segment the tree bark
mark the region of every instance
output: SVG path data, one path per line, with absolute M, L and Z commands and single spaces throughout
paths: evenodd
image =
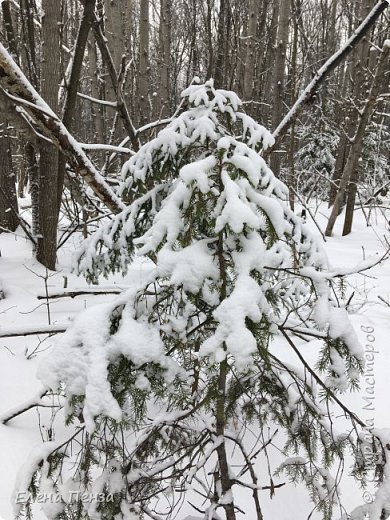
M 380 92 L 381 80 L 387 69 L 390 47 L 385 47 L 382 52 L 372 84 L 371 91 L 361 114 L 359 123 L 351 145 L 347 160 L 340 183 L 340 185 L 325 232 L 325 236 L 331 236 L 348 183 L 354 171 L 357 167 L 363 144 L 363 140 L 366 127 L 373 112 L 377 98 Z M 350 218 L 344 226 L 343 234 L 348 234 L 352 225 L 352 219 Z
M 171 26 L 170 22 L 171 18 L 171 4 L 170 0 L 160 0 L 160 13 L 159 36 L 158 74 L 159 82 L 157 86 L 157 94 L 155 102 L 155 119 L 159 119 L 161 117 L 168 117 L 170 110 L 169 96 L 170 90 L 170 61 L 171 39 Z
M 36 64 L 36 49 L 34 25 L 34 15 L 32 3 L 32 0 L 21 0 L 21 6 L 22 26 L 24 34 L 25 44 L 23 46 L 25 53 L 23 54 L 29 72 L 28 76 L 34 88 L 38 88 L 38 74 Z M 23 61 L 22 56 L 21 59 Z
M 4 25 L 10 52 L 17 63 L 18 61 L 18 53 L 16 39 L 14 30 L 13 25 L 10 4 L 9 0 L 3 0 L 1 3 L 2 12 Z
M 96 0 L 85 0 L 83 13 L 75 44 L 75 48 L 69 80 L 67 87 L 66 97 L 63 114 L 63 122 L 69 131 L 73 132 L 75 112 L 80 78 L 86 46 L 87 46 L 88 38 L 94 18 L 94 12 Z M 63 154 L 59 154 L 58 164 L 57 195 L 58 213 L 60 209 L 66 166 L 66 158 Z
M 0 226 L 13 232 L 17 227 L 19 222 L 18 215 L 18 204 L 16 190 L 16 177 L 13 170 L 11 150 L 11 143 L 8 128 L 8 112 L 6 100 L 2 99 L 0 105 Z M 9 0 L 4 0 L 1 5 L 4 26 L 8 45 L 10 52 L 18 63 L 18 53 Z
M 365 38 L 355 50 L 353 82 L 353 93 L 354 103 L 358 104 L 362 97 L 365 99 L 366 94 L 369 92 L 368 85 L 373 73 L 370 69 L 369 57 L 371 44 L 368 38 Z M 358 162 L 350 177 L 346 195 L 347 200 L 343 234 L 344 235 L 351 233 L 357 188 L 357 184 L 359 179 L 360 173 L 359 163 Z M 367 16 L 372 6 L 372 0 L 362 0 L 360 5 L 359 14 L 359 19 L 362 20 Z M 350 118 L 354 129 L 358 124 L 360 115 L 356 109 L 353 114 L 355 116 Z
M 39 231 L 36 254 L 37 260 L 49 269 L 54 270 L 56 262 L 57 242 L 57 229 L 59 213 L 58 202 L 60 196 L 58 192 L 58 150 L 46 142 L 40 142 L 39 176 Z M 58 95 L 60 76 L 60 41 L 58 28 L 61 21 L 61 11 L 58 7 L 58 0 L 42 0 L 42 7 L 44 14 L 42 18 L 42 67 L 41 90 L 42 96 L 54 112 L 58 112 Z
M 10 141 L 7 128 L 8 124 L 6 120 L 3 116 L 0 119 L 0 234 L 4 229 L 12 231 L 15 231 L 19 224 L 18 213 L 18 206 L 15 183 L 15 175 L 13 171 L 11 158 Z
M 244 68 L 243 95 L 244 100 L 248 100 L 252 99 L 254 74 L 255 69 L 256 49 L 257 20 L 259 9 L 258 0 L 250 0 L 248 18 L 248 24 L 246 36 Z
M 218 21 L 217 44 L 215 64 L 214 75 L 214 80 L 216 88 L 226 88 L 226 62 L 228 58 L 227 53 L 227 37 L 228 15 L 228 7 L 227 0 L 220 0 L 219 14 Z
M 99 80 L 98 73 L 98 63 L 95 37 L 91 35 L 88 46 L 88 55 L 89 59 L 88 62 L 90 79 L 91 95 L 98 100 L 99 97 L 99 88 L 98 84 Z M 92 117 L 94 124 L 94 128 L 95 138 L 98 143 L 104 143 L 104 131 L 103 114 L 102 105 L 97 105 L 91 104 Z
M 286 55 L 289 31 L 290 10 L 291 12 L 290 0 L 280 0 L 277 38 L 277 42 L 273 81 L 273 96 L 272 129 L 277 126 L 285 112 L 286 95 L 285 88 L 286 74 L 285 70 L 286 66 Z M 271 168 L 276 176 L 280 177 L 281 157 L 280 153 L 272 154 L 271 161 Z
M 139 126 L 146 124 L 149 120 L 150 113 L 149 94 L 149 0 L 140 0 L 140 7 L 139 32 L 139 53 L 138 76 L 138 86 L 137 91 L 139 112 L 138 117 Z
M 21 71 L 14 62 L 4 46 L 0 42 L 0 84 L 11 97 L 14 104 L 22 107 L 44 134 L 52 140 L 56 147 L 60 149 L 67 157 L 76 174 L 81 176 L 94 192 L 99 199 L 114 213 L 118 213 L 125 208 L 123 204 L 98 172 L 93 164 L 61 121 L 35 90 Z

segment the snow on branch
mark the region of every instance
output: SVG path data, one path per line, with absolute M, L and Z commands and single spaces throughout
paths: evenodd
M 99 199 L 114 213 L 120 212 L 125 206 L 115 194 L 98 171 L 76 140 L 69 132 L 59 118 L 36 91 L 3 45 L 0 42 L 0 85 L 15 104 L 21 104 L 34 122 L 43 132 L 63 153 L 78 175 L 80 175 L 91 188 Z
M 47 396 L 48 390 L 44 389 L 30 399 L 19 406 L 12 409 L 1 415 L 0 416 L 0 423 L 6 425 L 9 421 L 31 409 L 40 406 L 47 406 L 42 403 L 43 397 Z
M 356 432 L 365 424 L 344 404 L 338 395 L 356 386 L 363 370 L 364 354 L 344 308 L 339 301 L 331 280 L 342 272 L 330 272 L 326 255 L 310 229 L 287 207 L 287 188 L 273 173 L 259 153 L 274 143 L 271 133 L 239 110 L 242 101 L 232 92 L 216 89 L 212 81 L 192 85 L 182 93 L 186 108 L 123 165 L 121 192 L 133 202 L 84 242 L 78 258 L 79 266 L 92 279 L 118 271 L 126 272 L 135 255 L 148 257 L 154 264 L 144 278 L 109 302 L 91 307 L 77 317 L 39 368 L 38 377 L 46 388 L 64 392 L 66 421 L 80 421 L 88 434 L 78 450 L 74 481 L 81 482 L 87 471 L 94 475 L 100 490 L 116 493 L 116 506 L 102 501 L 100 511 L 78 504 L 85 514 L 97 519 L 115 517 L 131 507 L 138 516 L 170 488 L 182 494 L 202 484 L 217 493 L 202 506 L 215 517 L 216 509 L 241 510 L 240 498 L 233 495 L 233 487 L 245 485 L 254 491 L 265 489 L 252 474 L 250 484 L 235 470 L 227 451 L 233 442 L 242 446 L 245 435 L 255 423 L 265 446 L 269 421 L 284 432 L 286 453 L 304 455 L 305 467 L 291 459 L 283 470 L 296 481 L 302 478 L 326 514 L 337 500 L 337 481 L 330 476 L 330 468 L 344 450 L 355 448 Z M 321 345 L 315 369 L 308 363 L 290 337 L 311 336 Z M 44 468 L 53 487 L 61 480 L 59 459 L 75 457 L 72 445 Z M 335 419 L 328 411 L 334 402 L 348 418 L 348 431 L 336 432 Z M 283 361 L 273 340 L 275 336 L 295 353 L 297 364 Z M 243 469 L 250 468 L 252 453 L 235 451 Z M 107 470 L 101 466 L 102 455 L 111 464 Z M 206 476 L 205 466 L 218 468 Z M 361 271 L 369 267 L 369 262 L 359 265 Z M 279 484 L 268 486 L 272 494 Z M 93 493 L 95 483 L 85 489 Z M 176 517 L 173 505 L 168 514 Z
M 46 334 L 55 334 L 64 332 L 68 329 L 68 324 L 56 324 L 52 325 L 39 326 L 31 327 L 33 326 L 23 327 L 17 327 L 9 329 L 0 328 L 0 338 L 12 337 L 33 335 Z

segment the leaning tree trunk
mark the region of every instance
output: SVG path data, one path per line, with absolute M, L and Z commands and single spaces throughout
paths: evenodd
M 46 141 L 42 141 L 40 145 L 39 184 L 39 231 L 36 254 L 38 261 L 48 268 L 54 270 L 56 264 L 58 212 L 58 150 Z M 42 6 L 44 14 L 42 21 L 42 86 L 41 90 L 42 96 L 54 111 L 58 111 L 58 88 L 60 77 L 60 42 L 58 29 L 61 20 L 58 0 L 42 0 Z

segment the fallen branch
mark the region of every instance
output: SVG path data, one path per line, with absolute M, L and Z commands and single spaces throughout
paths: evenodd
M 6 425 L 9 421 L 31 409 L 38 406 L 45 406 L 47 405 L 42 405 L 41 401 L 44 396 L 49 392 L 45 389 L 38 393 L 38 395 L 29 400 L 18 407 L 8 411 L 7 413 L 0 416 L 0 423 Z
M 65 291 L 60 293 L 56 293 L 47 295 L 38 295 L 37 298 L 38 300 L 49 299 L 53 299 L 64 298 L 68 297 L 73 299 L 78 296 L 87 295 L 100 295 L 117 294 L 121 294 L 124 290 L 119 288 L 117 289 L 112 289 L 104 290 L 106 289 L 98 290 L 83 290 Z
M 40 326 L 24 328 L 22 327 L 14 330 L 10 329 L 6 329 L 0 328 L 0 338 L 14 337 L 23 336 L 46 334 L 52 335 L 53 334 L 62 333 L 66 331 L 69 325 L 61 324 L 54 324 L 56 325 Z

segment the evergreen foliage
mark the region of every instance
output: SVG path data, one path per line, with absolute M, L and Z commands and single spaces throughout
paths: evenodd
M 207 518 L 235 519 L 238 512 L 249 508 L 235 494 L 236 489 L 246 490 L 253 497 L 257 520 L 261 518 L 261 489 L 276 493 L 275 469 L 266 464 L 253 466 L 257 455 L 266 462 L 273 444 L 279 445 L 285 458 L 279 469 L 308 487 L 314 502 L 328 519 L 339 502 L 338 485 L 340 476 L 334 479 L 329 471 L 342 461 L 347 446 L 357 454 L 360 448 L 353 433 L 359 420 L 343 406 L 342 412 L 349 418 L 349 433 L 337 433 L 329 406 L 337 394 L 355 386 L 362 368 L 362 354 L 346 313 L 331 294 L 332 274 L 328 272 L 325 255 L 306 227 L 286 206 L 287 188 L 275 177 L 259 153 L 273 143 L 271 134 L 239 110 L 240 102 L 234 93 L 215 89 L 211 80 L 204 84 L 194 84 L 183 92 L 183 110 L 174 121 L 134 155 L 123 167 L 122 196 L 131 203 L 84 244 L 78 264 L 91 280 L 116 271 L 126 272 L 135 255 L 149 257 L 152 266 L 145 281 L 120 295 L 116 301 L 89 309 L 78 318 L 40 369 L 40 378 L 52 389 L 64 388 L 67 419 L 77 427 L 69 442 L 53 449 L 36 470 L 34 484 L 39 490 L 50 484 L 59 490 L 76 489 L 88 493 L 102 493 L 108 500 L 62 502 L 49 518 L 107 519 L 172 518 L 186 501 Z M 312 348 L 322 345 L 317 372 L 305 362 L 293 338 L 316 338 Z M 296 367 L 285 361 L 286 347 L 294 350 L 298 358 Z

